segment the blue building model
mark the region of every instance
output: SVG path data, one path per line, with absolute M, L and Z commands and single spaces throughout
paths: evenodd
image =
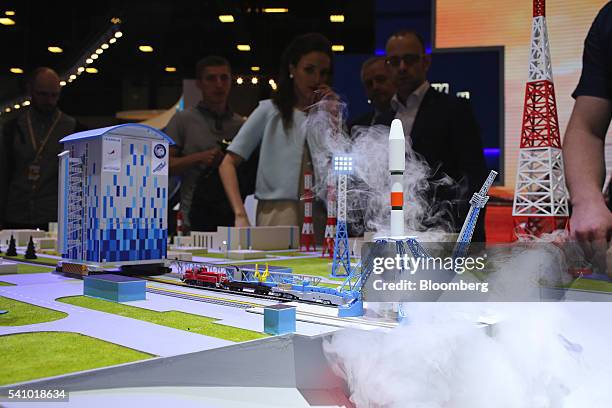
M 127 264 L 160 263 L 166 258 L 167 246 L 167 208 L 169 153 L 169 145 L 175 144 L 168 136 L 156 129 L 141 124 L 125 124 L 72 134 L 62 139 L 65 149 L 60 155 L 58 222 L 58 247 L 63 259 L 68 262 L 93 264 L 118 263 Z

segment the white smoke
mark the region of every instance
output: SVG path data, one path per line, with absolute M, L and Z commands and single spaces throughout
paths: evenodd
M 350 138 L 337 116 L 328 112 L 341 110 L 343 106 L 330 109 L 328 100 L 323 106 L 318 106 L 311 109 L 304 124 L 307 135 L 315 172 L 315 194 L 324 200 L 327 187 L 327 170 L 330 165 L 330 159 L 335 154 L 350 154 L 353 158 L 354 171 L 347 192 L 348 222 L 361 213 L 367 223 L 367 229 L 382 234 L 388 233 L 390 209 L 389 199 L 391 186 L 388 165 L 388 145 L 389 127 L 380 125 L 354 128 Z M 426 231 L 439 237 L 440 233 L 455 230 L 443 217 L 449 209 L 448 203 L 431 203 L 427 196 L 428 190 L 433 187 L 446 186 L 455 186 L 455 182 L 447 175 L 436 175 L 435 186 L 431 184 L 431 177 L 435 173 L 424 159 L 412 150 L 409 136 L 406 136 L 406 169 L 403 182 L 404 188 L 404 200 L 405 232 Z
M 347 381 L 351 392 L 350 399 L 357 407 L 412 408 L 482 408 L 494 406 L 501 408 L 564 408 L 603 407 L 612 405 L 612 396 L 603 385 L 612 371 L 612 356 L 603 338 L 595 340 L 597 327 L 588 325 L 579 317 L 586 304 L 540 303 L 479 304 L 415 303 L 408 306 L 408 323 L 388 332 L 348 330 L 336 333 L 324 345 L 324 349 L 335 372 Z M 475 323 L 483 312 L 498 319 L 493 335 Z

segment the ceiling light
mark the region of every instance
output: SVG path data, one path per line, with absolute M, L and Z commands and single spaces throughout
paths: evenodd
M 122 33 L 121 31 L 117 31 L 114 35 L 115 38 L 121 38 L 123 34 Z
M 20 109 L 21 106 L 19 104 L 15 104 L 14 107 L 16 109 Z
M 260 71 L 260 67 L 258 66 L 253 66 L 252 65 L 251 70 L 255 72 Z
M 8 11 L 5 11 L 5 15 L 10 16 L 14 16 L 16 14 L 15 11 L 10 10 L 6 10 Z
M 264 8 L 261 10 L 265 13 L 286 13 L 289 11 L 288 8 Z
M 74 81 L 72 80 L 74 79 L 70 78 L 68 79 L 68 83 L 70 83 Z
M 2 17 L 4 18 L 0 18 L 0 24 L 8 26 L 13 25 L 15 25 L 15 21 L 10 18 L 6 17 Z
M 62 53 L 63 51 L 63 49 L 57 46 L 49 46 L 48 49 L 49 52 L 54 53 Z
M 23 74 L 24 72 L 22 68 L 14 67 L 12 68 L 10 68 L 10 72 L 16 74 Z
M 141 52 L 153 52 L 153 47 L 149 45 L 141 45 L 138 47 Z
M 28 106 L 30 105 L 30 101 L 28 100 L 25 101 L 21 104 L 24 106 Z
M 107 43 L 103 43 L 101 46 L 102 49 L 105 50 L 109 48 L 109 45 Z
M 344 50 L 344 45 L 338 44 L 334 44 L 336 45 L 332 45 L 332 51 L 337 52 L 343 52 Z
M 89 58 L 87 60 L 86 58 L 86 63 L 89 64 L 93 63 L 93 59 Z
M 340 14 L 338 15 L 330 15 L 330 22 L 337 23 L 342 23 L 346 20 L 345 19 L 344 15 Z
M 233 15 L 219 15 L 218 17 L 221 23 L 232 23 L 235 21 Z
M 98 73 L 98 70 L 96 68 L 92 67 L 88 67 L 86 70 L 87 73 L 93 74 Z
M 84 71 L 86 69 L 83 67 L 78 67 L 77 72 L 79 73 Z
M 5 112 L 7 113 L 11 112 L 11 108 L 7 107 L 6 109 L 5 107 Z
M 109 41 L 110 44 L 114 44 L 116 42 L 116 38 L 111 38 Z
M 168 72 L 176 72 L 177 70 L 177 68 L 175 67 L 167 66 L 166 68 L 165 66 L 165 71 Z
M 72 74 L 73 75 L 70 75 L 69 79 L 71 80 L 75 80 L 76 79 L 76 75 Z
M 98 55 L 97 54 L 93 54 L 89 57 L 94 60 L 97 59 L 98 59 Z
M 273 80 L 275 79 L 270 79 L 268 82 L 271 87 L 273 90 L 277 90 L 277 85 L 275 81 Z
M 102 54 L 104 52 L 103 49 L 99 48 L 94 52 L 97 52 L 95 53 L 99 55 Z
M 122 22 L 120 18 L 116 17 L 112 17 L 114 18 L 111 18 L 111 22 L 114 24 L 120 24 Z
M 236 80 L 236 83 L 239 85 L 243 84 L 243 79 L 242 77 L 238 77 Z
M 258 78 L 256 77 L 252 77 L 251 82 L 254 86 L 255 85 L 258 83 Z
M 251 49 L 250 45 L 246 44 L 238 44 L 237 47 L 238 50 L 241 51 L 250 51 Z
M 66 81 L 60 81 L 60 86 L 66 86 Z

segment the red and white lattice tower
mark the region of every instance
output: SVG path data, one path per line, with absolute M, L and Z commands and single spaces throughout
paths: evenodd
M 316 246 L 314 237 L 313 214 L 312 204 L 313 202 L 313 193 L 312 189 L 313 185 L 313 174 L 309 171 L 305 171 L 303 177 L 304 175 L 304 217 L 300 240 L 300 250 L 304 249 L 306 251 L 316 251 Z
M 568 205 L 568 195 L 565 182 L 564 171 L 550 53 L 545 13 L 545 0 L 533 0 L 533 19 L 529 65 L 529 76 L 526 88 L 517 174 L 513 208 L 513 214 L 518 231 L 536 235 L 564 227 L 569 216 Z
M 327 180 L 327 219 L 321 256 L 323 257 L 327 254 L 329 258 L 333 258 L 336 232 L 337 218 L 337 201 L 336 196 L 335 175 L 330 165 Z

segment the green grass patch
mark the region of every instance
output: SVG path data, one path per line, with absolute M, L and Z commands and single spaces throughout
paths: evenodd
M 151 355 L 127 348 L 111 343 L 76 333 L 58 332 L 36 332 L 0 336 L 0 354 L 2 358 L 2 370 L 0 370 L 0 385 L 4 385 L 75 372 L 125 363 L 146 359 L 152 357 Z
M 341 283 L 344 282 L 345 278 L 330 278 L 330 269 L 329 264 L 333 261 L 328 258 L 313 257 L 311 258 L 307 258 L 293 259 L 259 262 L 260 266 L 267 264 L 271 266 L 283 266 L 291 268 L 294 274 L 301 274 L 317 276 L 328 278 L 333 281 Z M 227 262 L 227 264 L 237 265 L 244 264 L 252 264 L 253 261 L 246 260 L 242 261 Z
M 269 257 L 292 257 L 305 256 L 310 254 L 299 252 L 294 251 L 284 252 L 279 252 L 276 251 L 272 252 L 266 252 L 266 256 Z
M 584 290 L 606 292 L 612 292 L 612 282 L 601 281 L 590 279 L 577 279 L 569 285 L 570 289 Z
M 318 276 L 328 278 L 330 275 L 328 263 L 329 265 L 332 261 L 328 258 L 313 257 L 315 258 L 305 258 L 273 261 L 267 262 L 269 265 L 290 267 L 294 274 L 302 274 Z M 343 282 L 344 278 L 339 279 L 333 278 L 329 278 L 333 281 Z
M 42 264 L 47 265 L 56 266 L 58 262 L 58 259 L 44 257 L 39 254 L 37 254 L 37 259 L 25 259 L 24 255 L 20 254 L 19 255 L 12 257 L 4 255 L 2 255 L 2 257 L 8 260 L 21 261 L 25 262 Z
M 40 323 L 53 321 L 61 319 L 67 316 L 66 313 L 49 309 L 4 297 L 0 297 L 0 310 L 8 310 L 8 314 L 0 315 L 0 326 L 19 326 Z
M 223 253 L 212 252 L 208 252 L 205 250 L 199 249 L 196 249 L 192 250 L 185 250 L 185 252 L 189 252 L 194 256 L 206 257 L 213 258 L 225 258 L 225 254 Z
M 99 299 L 82 296 L 60 298 L 56 300 L 69 304 L 136 319 L 151 323 L 222 339 L 235 342 L 240 342 L 267 337 L 269 336 L 262 333 L 224 325 L 215 323 L 217 319 L 176 311 L 160 312 Z
M 15 286 L 14 284 L 2 281 L 0 281 L 0 286 Z
M 18 264 L 18 274 L 46 273 L 54 271 L 52 270 L 54 269 L 48 267 L 35 265 L 23 264 Z
M 339 283 L 326 283 L 322 282 L 317 285 L 317 286 L 326 287 L 334 289 L 336 289 L 340 286 L 342 281 L 337 282 Z

